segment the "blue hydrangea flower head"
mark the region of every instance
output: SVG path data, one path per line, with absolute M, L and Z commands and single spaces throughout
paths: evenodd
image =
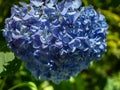
M 84 69 L 87 68 L 92 60 L 96 61 L 101 59 L 101 58 L 103 54 L 106 50 L 106 37 L 108 26 L 107 24 L 104 16 L 98 12 L 94 10 L 92 6 L 81 6 L 81 0 L 63 0 L 60 2 L 57 0 L 47 0 L 44 2 L 41 0 L 31 0 L 29 4 L 24 3 L 20 3 L 21 6 L 16 6 L 12 7 L 11 12 L 11 17 L 6 19 L 5 24 L 5 28 L 3 32 L 4 37 L 5 37 L 8 44 L 8 47 L 13 51 L 15 55 L 26 63 L 26 66 L 36 78 L 40 78 L 43 80 L 51 80 L 56 83 L 58 83 L 63 80 L 68 80 L 71 76 L 75 76 Z

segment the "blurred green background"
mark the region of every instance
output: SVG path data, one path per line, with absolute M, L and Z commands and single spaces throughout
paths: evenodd
M 0 90 L 120 90 L 120 0 L 83 0 L 83 5 L 93 5 L 95 9 L 100 11 L 100 12 L 106 16 L 106 19 L 109 25 L 107 40 L 107 45 L 108 43 L 107 50 L 107 51 L 103 56 L 102 60 L 101 60 L 97 62 L 91 62 L 91 63 L 90 67 L 86 70 L 84 70 L 75 78 L 71 77 L 69 81 L 64 81 L 59 84 L 55 84 L 49 81 L 45 81 L 35 80 L 34 78 L 29 71 L 25 69 L 24 64 L 24 63 L 17 59 L 15 57 L 9 50 L 6 45 L 5 39 L 2 36 L 2 30 L 4 27 L 5 18 L 9 17 L 11 8 L 14 4 L 18 4 L 19 1 L 29 2 L 29 0 L 0 0 Z

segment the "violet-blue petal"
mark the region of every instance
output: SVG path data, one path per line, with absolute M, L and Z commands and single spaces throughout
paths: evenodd
M 11 17 L 7 18 L 5 22 L 5 27 L 3 31 L 3 35 L 5 38 L 7 42 L 8 46 L 17 57 L 25 62 L 26 66 L 30 71 L 36 79 L 46 80 L 50 80 L 56 83 L 60 83 L 63 80 L 67 80 L 72 76 L 76 77 L 75 76 L 84 69 L 85 69 L 89 66 L 91 61 L 96 61 L 101 59 L 103 54 L 106 52 L 106 38 L 108 26 L 104 16 L 100 13 L 94 10 L 95 9 L 91 6 L 81 6 L 81 0 L 62 0 L 61 2 L 58 0 L 47 0 L 44 2 L 41 0 L 30 0 L 30 4 L 23 3 L 19 3 L 22 5 L 20 6 L 15 5 L 11 10 Z

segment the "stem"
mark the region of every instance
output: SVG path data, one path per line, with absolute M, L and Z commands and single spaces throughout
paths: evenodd
M 5 77 L 2 82 L 0 86 L 0 90 L 4 90 L 3 89 L 5 85 L 5 82 L 7 78 L 8 77 Z
M 7 90 L 13 90 L 20 87 L 26 86 L 30 88 L 32 90 L 38 90 L 37 86 L 32 82 L 23 82 L 25 83 L 21 83 L 14 86 Z
M 23 83 L 16 85 L 12 87 L 9 89 L 7 90 L 13 90 L 19 87 L 28 86 L 28 84 L 26 83 Z

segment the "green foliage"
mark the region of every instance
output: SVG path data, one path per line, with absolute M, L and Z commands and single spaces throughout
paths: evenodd
M 108 49 L 109 47 L 108 52 L 109 54 L 113 54 L 115 56 L 119 59 L 120 59 L 120 42 L 119 35 L 116 31 L 115 33 L 109 32 L 109 36 L 107 37 L 108 39 L 108 43 L 107 41 L 108 45 Z
M 29 87 L 30 90 L 38 90 L 37 87 L 34 82 L 23 82 L 25 83 L 21 83 L 17 85 L 16 85 L 8 90 L 13 90 L 19 87 L 21 87 L 25 86 Z
M 104 90 L 120 90 L 120 72 L 117 74 L 113 75 L 113 77 L 108 77 L 107 81 L 107 85 L 105 86 Z
M 0 0 L 0 90 L 120 90 L 120 0 L 83 0 L 83 4 L 87 6 L 88 5 L 93 5 L 95 9 L 99 11 L 103 14 L 104 14 L 106 18 L 109 25 L 109 30 L 107 38 L 107 45 L 108 43 L 107 51 L 104 55 L 102 60 L 98 62 L 91 62 L 91 66 L 86 70 L 85 70 L 79 74 L 76 78 L 72 77 L 71 78 L 69 81 L 64 81 L 57 85 L 49 81 L 43 81 L 34 79 L 31 74 L 28 70 L 26 70 L 24 63 L 20 63 L 23 61 L 18 60 L 9 50 L 5 41 L 5 40 L 2 35 L 2 30 L 4 27 L 5 18 L 9 17 L 10 15 L 10 9 L 14 4 L 18 4 L 19 1 L 22 1 L 29 2 L 29 0 Z
M 1 76 L 5 76 L 5 75 L 14 75 L 19 69 L 21 65 L 21 61 L 17 59 L 14 59 L 14 60 L 12 59 L 11 60 L 13 60 L 7 63 L 7 65 L 4 64 L 3 66 L 5 67 L 3 67 L 4 70 L 0 73 Z M 13 58 L 9 56 L 9 58 Z M 8 59 L 9 60 L 9 59 Z M 4 68 L 5 68 L 5 69 Z
M 6 67 L 5 69 L 4 66 L 9 64 L 7 63 L 11 61 L 15 58 L 13 53 L 9 52 L 6 53 L 0 52 L 0 74 L 2 71 L 6 71 Z
M 102 13 L 106 16 L 107 20 L 109 20 L 112 25 L 119 26 L 120 28 L 120 19 L 119 15 L 116 14 L 110 11 L 105 10 L 101 10 Z M 113 21 L 114 21 L 114 22 L 113 23 Z

